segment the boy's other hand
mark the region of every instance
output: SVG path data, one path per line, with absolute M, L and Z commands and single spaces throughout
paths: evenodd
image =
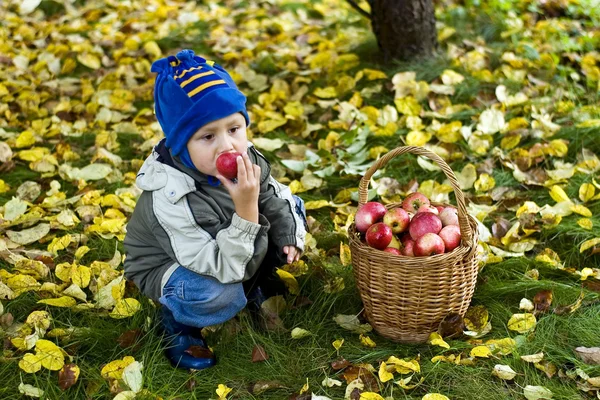
M 300 250 L 296 247 L 292 245 L 288 245 L 283 247 L 283 251 L 287 256 L 287 262 L 288 264 L 299 260 L 303 251 Z
M 246 151 L 242 155 L 237 158 L 237 165 L 238 169 L 237 182 L 232 181 L 219 174 L 215 175 L 228 191 L 234 203 L 236 213 L 242 218 L 258 224 L 258 201 L 260 189 L 261 167 L 252 163 Z

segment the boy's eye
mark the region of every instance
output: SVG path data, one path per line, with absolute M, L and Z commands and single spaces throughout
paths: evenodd
M 230 129 L 231 134 L 232 133 L 236 133 L 239 129 L 239 127 L 234 127 Z
M 210 134 L 206 135 L 201 138 L 204 140 L 210 140 L 212 139 L 214 135 Z

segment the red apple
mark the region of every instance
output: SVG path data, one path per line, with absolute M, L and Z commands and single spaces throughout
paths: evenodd
M 435 207 L 438 211 L 438 216 L 440 212 L 441 213 L 445 207 L 443 206 L 435 206 Z
M 389 247 L 397 249 L 401 249 L 402 248 L 402 244 L 400 243 L 396 237 L 396 236 L 393 235 L 390 244 L 387 246 Z
M 411 239 L 410 240 L 410 237 L 404 241 L 403 244 L 404 246 L 401 251 L 404 256 L 408 256 L 413 257 L 415 256 L 414 251 L 414 247 L 415 241 Z
M 441 237 L 443 241 L 445 246 L 446 252 L 450 252 L 460 245 L 461 238 L 461 234 L 459 226 L 455 225 L 447 225 L 439 232 L 439 236 Z
M 434 206 L 430 205 L 423 204 L 425 205 L 420 206 L 418 210 L 417 209 L 417 214 L 419 213 L 428 212 L 438 215 L 439 213 L 438 209 Z
M 230 152 L 228 153 L 224 153 L 219 156 L 216 161 L 216 167 L 218 172 L 225 177 L 231 180 L 236 179 L 238 170 L 237 163 L 237 157 L 242 155 L 237 152 Z
M 382 250 L 388 247 L 391 242 L 393 235 L 391 228 L 385 224 L 381 222 L 373 224 L 373 225 L 367 229 L 366 236 L 367 244 L 372 247 L 378 249 Z
M 439 217 L 442 222 L 443 226 L 454 225 L 459 225 L 458 217 L 457 213 L 457 209 L 453 207 L 446 207 L 440 212 Z
M 409 194 L 402 203 L 402 208 L 406 211 L 412 213 L 416 213 L 421 206 L 425 204 L 430 205 L 429 199 L 424 195 L 418 192 Z
M 369 227 L 375 223 L 379 222 L 384 216 L 387 211 L 386 207 L 380 203 L 376 202 L 367 202 L 362 206 L 358 209 L 355 218 L 355 223 L 356 229 L 360 232 L 366 232 Z
M 426 233 L 415 241 L 414 248 L 414 252 L 415 256 L 419 257 L 424 256 L 429 256 L 444 253 L 445 247 L 444 242 L 441 237 L 436 234 L 432 233 Z
M 395 248 L 389 247 L 388 247 L 383 250 L 385 252 L 386 252 L 397 255 L 402 255 L 401 251 Z
M 409 228 L 409 232 L 412 239 L 416 240 L 427 233 L 432 233 L 436 234 L 440 232 L 442 228 L 442 223 L 439 217 L 432 213 L 427 212 L 423 212 L 416 215 L 411 222 Z
M 383 218 L 383 222 L 387 225 L 391 227 L 394 234 L 398 234 L 407 230 L 410 223 L 410 217 L 404 209 L 400 208 L 394 208 L 387 211 Z

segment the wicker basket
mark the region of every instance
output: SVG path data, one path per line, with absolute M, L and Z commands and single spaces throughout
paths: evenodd
M 464 316 L 473 295 L 478 272 L 477 245 L 477 222 L 467 214 L 464 197 L 452 170 L 439 156 L 421 147 L 407 146 L 397 148 L 389 152 L 374 163 L 361 180 L 359 187 L 359 207 L 367 202 L 368 188 L 371 177 L 378 169 L 383 167 L 394 157 L 408 153 L 427 157 L 440 166 L 452 185 L 457 200 L 459 224 L 462 234 L 461 245 L 451 252 L 427 257 L 411 257 L 395 255 L 372 248 L 361 242 L 353 224 L 349 230 L 349 237 L 354 275 L 365 310 L 368 321 L 379 334 L 394 341 L 405 343 L 421 343 L 427 340 L 431 332 L 435 331 L 444 317 L 452 311 Z M 399 207 L 400 203 L 387 205 L 388 209 Z

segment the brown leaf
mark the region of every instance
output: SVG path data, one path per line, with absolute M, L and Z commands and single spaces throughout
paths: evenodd
M 9 313 L 4 314 L 1 316 L 0 317 L 0 327 L 4 328 L 8 328 L 9 327 L 13 324 L 14 318 L 12 314 L 13 313 L 7 312 Z
M 353 365 L 346 369 L 342 375 L 348 384 L 356 379 L 360 378 L 364 385 L 365 391 L 370 391 L 378 393 L 380 391 L 377 377 L 371 372 L 361 367 Z
M 589 280 L 584 281 L 583 283 L 583 287 L 589 290 L 597 292 L 600 292 L 600 281 L 596 281 L 588 279 Z
M 137 350 L 141 344 L 137 342 L 139 341 L 143 334 L 143 332 L 141 329 L 132 329 L 134 330 L 129 330 L 122 333 L 117 340 L 118 344 L 123 348 L 127 348 L 136 345 L 132 350 Z
M 312 393 L 306 393 L 300 394 L 296 393 L 287 398 L 290 400 L 310 400 L 312 396 Z
M 362 391 L 358 388 L 356 388 L 351 392 L 350 397 L 350 399 L 353 400 L 360 400 Z
M 336 360 L 331 363 L 331 367 L 335 370 L 340 370 L 345 368 L 351 365 L 351 363 L 347 360 L 342 357 Z
M 594 347 L 590 348 L 584 347 L 575 347 L 575 352 L 581 359 L 585 363 L 591 365 L 600 365 L 600 347 Z
M 542 290 L 534 296 L 533 301 L 535 308 L 534 314 L 544 313 L 549 309 L 553 299 L 553 295 L 551 290 Z
M 197 384 L 196 380 L 192 377 L 190 377 L 187 381 L 185 387 L 186 385 L 186 389 L 191 392 L 194 392 L 195 388 L 196 388 Z
M 36 257 L 35 258 L 36 261 L 40 261 L 46 265 L 52 271 L 54 271 L 55 267 L 55 263 L 53 258 L 49 256 L 40 255 Z
M 58 385 L 63 391 L 69 388 L 75 384 L 78 380 L 77 367 L 75 364 L 65 364 L 59 372 L 58 377 Z
M 445 338 L 457 336 L 462 334 L 464 330 L 464 322 L 462 316 L 457 313 L 450 313 L 444 318 L 440 324 L 438 331 L 441 336 Z
M 492 235 L 497 238 L 503 238 L 510 228 L 511 226 L 511 222 L 501 217 L 496 219 L 496 221 L 492 226 Z
M 204 347 L 200 346 L 191 346 L 183 352 L 187 353 L 196 358 L 209 358 L 213 356 L 212 352 L 208 349 Z
M 248 389 L 249 392 L 254 395 L 258 395 L 268 390 L 278 389 L 286 387 L 277 381 L 258 381 L 250 385 Z
M 573 304 L 565 306 L 559 306 L 554 309 L 554 313 L 558 315 L 563 315 L 568 313 L 572 313 L 581 307 L 582 302 L 585 296 L 585 292 L 584 294 L 583 290 L 577 300 Z
M 264 348 L 260 345 L 255 345 L 252 351 L 252 361 L 253 363 L 258 362 L 265 361 L 269 359 L 269 357 Z

